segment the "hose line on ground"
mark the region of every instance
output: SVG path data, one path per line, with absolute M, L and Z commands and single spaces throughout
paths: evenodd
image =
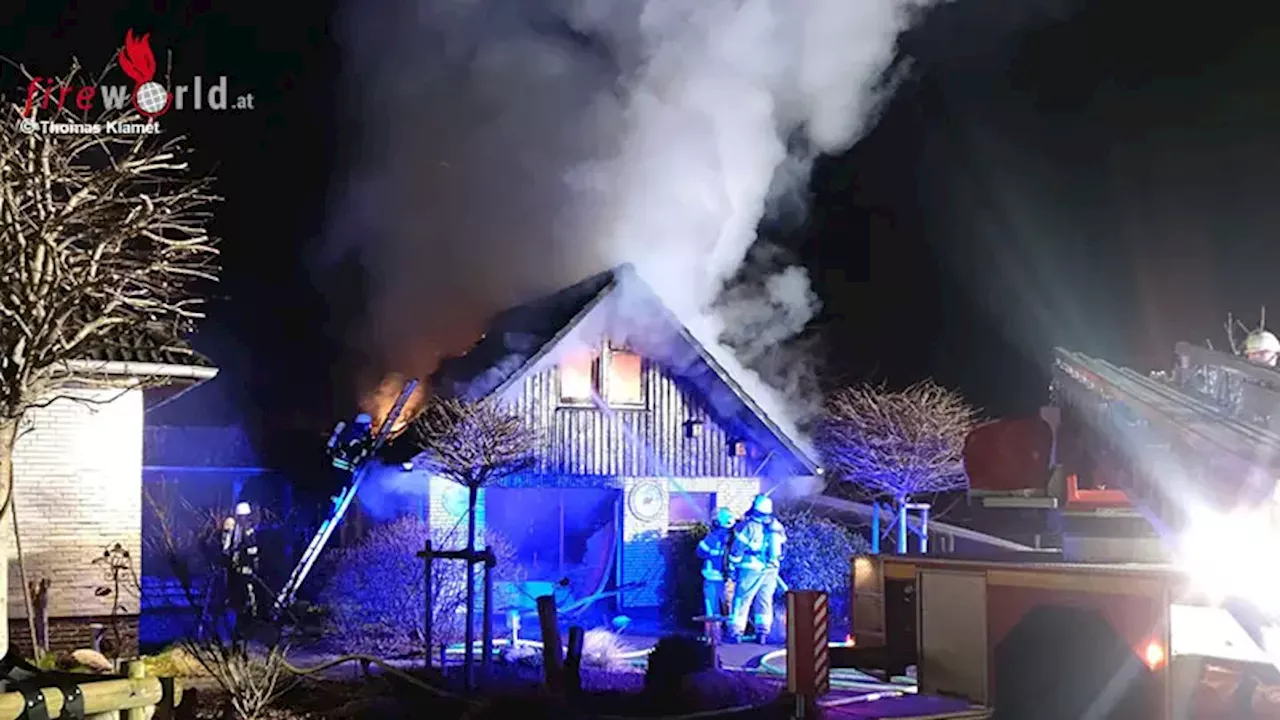
M 471 705 L 473 709 L 481 707 L 485 704 L 442 689 L 416 678 L 382 659 L 362 654 L 348 654 L 308 668 L 300 668 L 282 660 L 282 666 L 291 673 L 300 677 L 309 676 L 348 662 L 359 662 L 375 665 L 409 684 L 440 697 Z M 834 707 L 900 696 L 910 691 L 901 686 L 881 683 L 861 683 L 853 681 L 837 681 L 833 678 L 832 687 L 862 691 L 859 695 L 822 702 L 823 707 Z M 675 715 L 651 717 L 604 715 L 588 715 L 583 717 L 592 720 L 706 720 L 710 718 L 724 717 L 762 710 L 769 705 L 747 705 Z M 765 672 L 776 674 L 775 670 L 764 664 L 767 658 L 785 655 L 785 650 L 779 650 L 767 655 L 760 660 Z M 519 644 L 542 647 L 541 643 L 529 640 L 518 640 Z M 638 657 L 648 654 L 652 649 L 629 653 Z M 493 642 L 507 644 L 510 640 L 500 639 Z

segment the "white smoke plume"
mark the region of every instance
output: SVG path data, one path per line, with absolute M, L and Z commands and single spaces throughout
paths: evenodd
M 373 281 L 370 344 L 401 369 L 429 373 L 438 357 L 464 351 L 487 315 L 628 261 L 775 418 L 796 420 L 813 398 L 792 360 L 777 362 L 777 354 L 813 317 L 819 306 L 803 268 L 740 274 L 769 207 L 803 188 L 814 156 L 845 150 L 865 131 L 882 97 L 897 38 L 923 2 L 913 0 L 352 0 L 343 22 L 353 117 L 360 130 L 346 139 L 357 149 L 335 220 L 330 253 L 357 247 Z M 765 382 L 741 366 L 763 370 Z

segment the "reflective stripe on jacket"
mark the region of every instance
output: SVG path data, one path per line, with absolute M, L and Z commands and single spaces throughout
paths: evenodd
M 708 580 L 724 580 L 724 573 L 725 555 L 730 537 L 730 531 L 726 528 L 716 528 L 711 529 L 700 542 L 697 548 L 698 557 L 703 559 L 702 572 L 703 577 Z
M 730 559 L 731 565 L 748 572 L 761 572 L 767 567 L 778 567 L 780 563 L 782 545 L 785 541 L 785 532 L 781 524 L 771 517 L 749 515 L 735 528 L 733 548 Z

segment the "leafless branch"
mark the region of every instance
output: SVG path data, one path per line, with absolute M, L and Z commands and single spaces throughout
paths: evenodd
M 148 121 L 131 109 L 79 110 L 67 88 L 98 84 L 75 64 L 65 77 L 41 80 L 30 104 L 26 94 L 0 111 L 0 300 L 0 421 L 15 419 L 71 382 L 95 381 L 69 369 L 68 361 L 86 359 L 99 351 L 148 345 L 151 350 L 183 349 L 195 321 L 202 317 L 198 284 L 218 279 L 217 243 L 208 233 L 209 210 L 217 198 L 211 192 L 211 178 L 194 177 L 183 157 L 187 154 L 184 138 L 158 134 L 118 131 L 125 126 L 145 127 Z M 97 125 L 101 132 L 54 132 L 49 124 Z M 52 101 L 43 102 L 47 88 Z
M 491 481 L 520 472 L 531 466 L 540 445 L 539 436 L 522 418 L 507 411 L 495 400 L 469 401 L 433 398 L 422 413 L 412 422 L 407 430 L 409 440 L 420 452 L 420 460 L 428 469 L 446 478 L 470 487 L 482 487 Z
M 964 442 L 977 420 L 978 412 L 957 393 L 927 380 L 903 390 L 890 390 L 883 386 L 861 385 L 840 390 L 829 399 L 826 412 L 817 429 L 816 439 L 827 465 L 847 480 L 862 486 L 876 495 L 886 495 L 902 501 L 914 495 L 961 489 L 968 484 L 963 465 Z
M 257 720 L 268 716 L 270 705 L 295 683 L 289 683 L 287 668 L 287 648 L 271 647 L 263 655 L 241 653 L 224 643 L 211 641 L 202 642 L 183 640 L 181 645 L 217 683 L 227 694 L 232 716 L 240 720 Z
M 1244 349 L 1236 340 L 1234 333 L 1237 328 L 1245 333 L 1246 337 L 1255 332 L 1263 332 L 1266 328 L 1266 306 L 1260 308 L 1259 322 L 1256 329 L 1251 329 L 1241 321 L 1237 319 L 1229 312 L 1224 327 L 1232 353 L 1236 355 L 1243 355 Z M 1209 348 L 1212 349 L 1211 343 Z
M 1241 323 L 1233 317 L 1232 313 L 1228 313 L 1226 321 L 1224 325 L 1229 345 L 1233 354 L 1240 355 L 1242 351 L 1237 342 L 1234 335 L 1235 329 L 1238 326 L 1248 333 L 1248 329 Z

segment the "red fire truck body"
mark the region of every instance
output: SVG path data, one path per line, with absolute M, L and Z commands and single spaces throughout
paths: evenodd
M 996 717 L 1034 717 L 1045 720 L 1080 716 L 1063 693 L 1076 686 L 1078 697 L 1106 696 L 1110 706 L 1095 717 L 1125 719 L 1280 717 L 1280 674 L 1244 633 L 1230 634 L 1230 613 L 1193 598 L 1183 574 L 1166 566 L 1051 563 L 1010 560 L 977 561 L 905 556 L 865 556 L 855 559 L 853 572 L 852 625 L 858 649 L 881 648 L 892 673 L 915 664 L 920 693 L 958 695 L 994 709 Z M 1246 701 L 1256 714 L 1239 715 L 1241 703 Z

